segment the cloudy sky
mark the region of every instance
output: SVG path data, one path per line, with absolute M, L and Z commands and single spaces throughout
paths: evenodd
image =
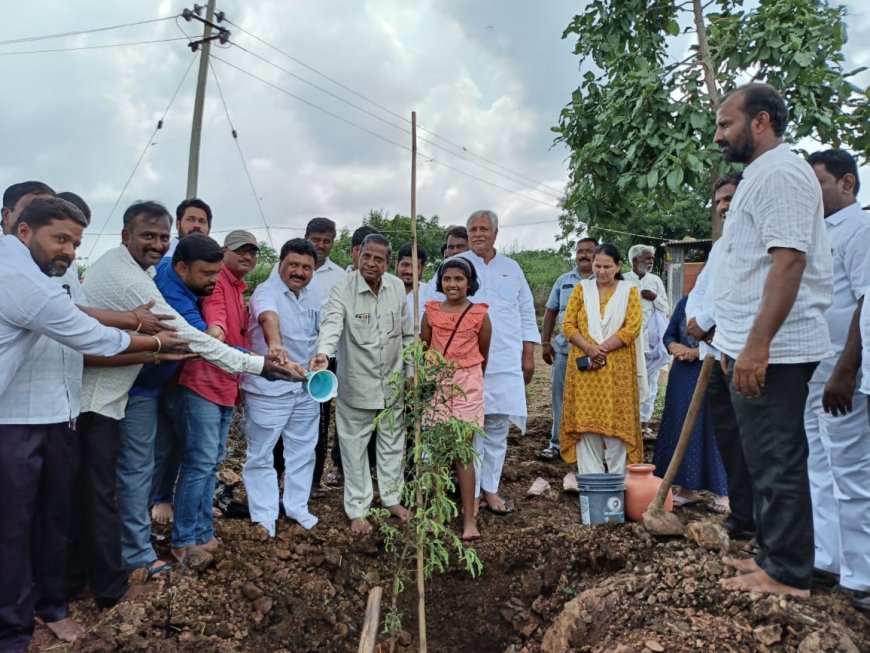
M 249 185 L 213 75 L 208 80 L 198 194 L 215 209 L 215 235 L 221 242 L 227 230 L 246 227 L 268 240 L 257 198 L 276 245 L 301 233 L 311 216 L 326 215 L 343 227 L 357 227 L 370 209 L 407 214 L 410 210 L 410 111 L 416 110 L 420 127 L 417 208 L 419 214 L 440 216 L 442 224 L 459 223 L 475 208 L 492 208 L 501 216 L 500 245 L 509 249 L 554 246 L 558 198 L 567 178 L 564 148 L 553 146 L 551 128 L 579 80 L 578 61 L 560 34 L 581 5 L 572 1 L 466 0 L 328 0 L 297 2 L 282 0 L 218 0 L 237 47 L 214 48 L 214 69 L 256 192 Z M 82 195 L 91 204 L 95 217 L 78 255 L 95 257 L 118 242 L 122 209 L 136 198 L 158 199 L 172 209 L 184 197 L 196 71 L 184 34 L 201 34 L 201 25 L 173 18 L 185 7 L 179 1 L 137 2 L 31 0 L 5 5 L 0 41 L 163 19 L 120 29 L 0 45 L 0 77 L 5 85 L 0 116 L 0 185 L 33 178 Z M 870 51 L 859 35 L 870 33 L 870 8 L 865 0 L 849 0 L 851 41 L 847 48 L 847 67 L 870 65 Z M 125 47 L 92 47 L 164 39 L 180 39 Z M 144 156 L 115 210 L 115 205 L 143 150 Z M 80 50 L 12 55 L 4 53 L 71 48 Z M 149 139 L 164 112 L 163 128 Z

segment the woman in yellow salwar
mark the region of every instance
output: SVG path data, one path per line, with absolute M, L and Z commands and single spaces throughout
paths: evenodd
M 567 306 L 563 323 L 563 334 L 571 345 L 565 385 L 560 437 L 562 459 L 569 463 L 577 462 L 579 474 L 605 473 L 605 462 L 609 473 L 625 474 L 626 458 L 630 464 L 642 462 L 643 450 L 639 413 L 640 393 L 646 394 L 644 357 L 637 340 L 641 332 L 642 313 L 639 292 L 635 285 L 621 278 L 622 255 L 612 244 L 601 244 L 596 248 L 593 263 L 594 279 L 585 280 L 576 285 Z

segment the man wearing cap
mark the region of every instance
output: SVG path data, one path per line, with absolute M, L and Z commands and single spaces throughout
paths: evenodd
M 273 464 L 273 451 L 278 440 L 283 441 L 284 477 L 283 505 L 286 515 L 308 530 L 319 521 L 308 509 L 315 463 L 315 448 L 318 442 L 320 407 L 299 383 L 265 383 L 251 375 L 243 375 L 242 386 L 245 392 L 247 453 L 243 473 L 250 514 L 258 538 L 265 539 L 275 536 L 279 507 L 278 474 Z M 264 355 L 275 356 L 278 360 L 303 365 L 314 355 L 322 304 L 313 280 L 317 258 L 316 248 L 307 239 L 297 238 L 285 243 L 281 250 L 277 274 L 258 286 L 251 298 L 250 336 L 252 349 Z
M 234 408 L 239 399 L 239 375 L 221 370 L 203 361 L 185 363 L 179 379 L 181 390 L 184 443 L 174 499 L 173 552 L 179 558 L 183 557 L 185 549 L 196 544 L 212 554 L 220 545 L 213 532 L 212 499 L 215 488 L 217 469 L 225 453 L 225 443 Z M 249 232 L 235 229 L 226 236 L 223 249 L 223 262 L 213 292 L 202 299 L 202 316 L 208 327 L 207 331 L 231 347 L 250 350 L 250 343 L 247 333 L 249 315 L 242 296 L 247 288 L 244 279 L 256 265 L 259 248 L 256 238 Z

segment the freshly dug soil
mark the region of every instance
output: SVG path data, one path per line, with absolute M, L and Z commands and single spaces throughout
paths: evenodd
M 539 461 L 536 454 L 547 445 L 550 425 L 549 370 L 538 357 L 536 376 L 529 389 L 529 435 L 511 435 L 502 488 L 518 506 L 514 515 L 498 516 L 483 510 L 479 521 L 483 538 L 475 546 L 485 568 L 477 579 L 455 565 L 427 583 L 428 650 L 465 652 L 662 651 L 801 651 L 870 651 L 870 617 L 854 610 L 847 592 L 816 589 L 809 600 L 783 599 L 723 591 L 717 582 L 732 573 L 723 569 L 720 552 L 709 552 L 686 539 L 653 538 L 637 525 L 587 527 L 579 523 L 578 497 L 562 493 L 562 476 L 571 469 L 565 463 Z M 211 651 L 356 652 L 369 589 L 378 584 L 385 587 L 384 603 L 389 602 L 390 578 L 381 536 L 351 536 L 343 513 L 341 489 L 336 489 L 310 505 L 321 521 L 310 533 L 282 518 L 276 539 L 261 543 L 246 520 L 218 518 L 217 530 L 224 547 L 204 571 L 172 571 L 159 591 L 100 614 L 86 597 L 72 604 L 73 615 L 89 630 L 85 638 L 68 647 L 57 644 L 45 628 L 39 628 L 31 650 L 204 652 Z M 398 650 L 417 651 L 416 588 L 411 582 L 399 602 L 405 615 Z M 235 425 L 226 466 L 239 473 L 244 456 L 244 441 Z M 723 519 L 696 505 L 677 510 L 685 522 Z M 537 476 L 549 480 L 552 490 L 543 496 L 526 499 L 525 492 Z M 158 553 L 169 559 L 168 539 L 158 544 Z M 733 542 L 732 551 L 737 553 L 745 542 Z

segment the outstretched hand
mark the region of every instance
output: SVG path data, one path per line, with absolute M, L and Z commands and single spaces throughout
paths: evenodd
M 154 306 L 156 300 L 153 299 L 145 304 L 138 306 L 132 310 L 140 325 L 138 332 L 143 335 L 156 335 L 163 331 L 170 331 L 175 329 L 170 322 L 174 321 L 174 316 L 169 314 L 158 314 L 152 313 L 150 309 Z
M 289 362 L 285 365 L 278 364 L 266 358 L 261 375 L 268 380 L 274 381 L 278 380 L 298 382 L 305 380 L 308 374 L 303 367 L 298 364 L 293 362 Z

